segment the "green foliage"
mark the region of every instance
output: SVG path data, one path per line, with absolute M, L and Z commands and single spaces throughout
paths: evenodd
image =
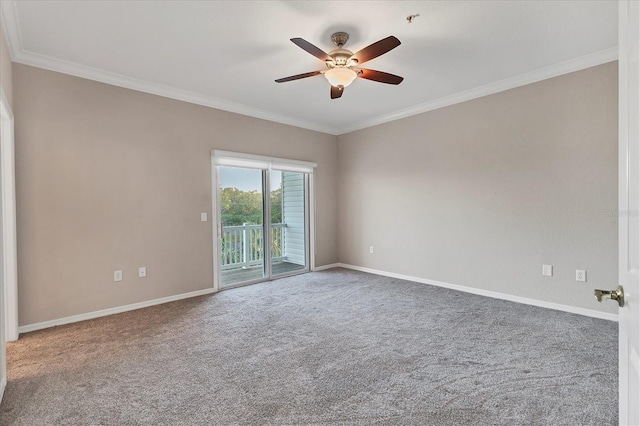
M 238 245 L 234 246 L 230 240 L 224 235 L 221 240 L 222 260 L 222 265 L 241 263 L 243 255 L 242 252 L 242 246 Z
M 220 192 L 220 205 L 223 227 L 240 226 L 244 224 L 259 225 L 263 224 L 263 206 L 262 193 L 257 191 L 243 191 L 236 188 L 223 188 Z M 223 265 L 238 264 L 262 259 L 264 255 L 263 248 L 262 230 L 248 230 L 248 259 L 243 259 L 243 234 L 241 230 L 239 234 L 223 234 L 221 244 Z M 281 187 L 271 192 L 271 223 L 282 223 L 282 191 Z M 282 255 L 282 247 L 280 247 L 279 239 L 283 230 L 279 228 L 274 230 L 272 237 L 272 249 L 273 257 L 278 257 Z
M 257 191 L 243 191 L 236 188 L 223 188 L 220 193 L 220 199 L 221 217 L 223 226 L 239 226 L 244 223 L 253 224 L 263 224 L 263 206 L 262 193 Z M 272 223 L 281 223 L 282 217 L 282 188 L 271 191 L 271 219 Z
M 282 187 L 279 187 L 278 189 L 271 191 L 271 223 L 274 224 L 278 223 L 282 223 L 282 212 L 283 208 L 282 201 Z

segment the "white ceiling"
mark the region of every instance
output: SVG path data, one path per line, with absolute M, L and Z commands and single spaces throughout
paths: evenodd
M 0 8 L 14 61 L 235 112 L 333 134 L 339 134 L 617 59 L 617 2 L 613 1 L 23 1 L 1 1 Z M 395 35 L 402 43 L 399 47 L 367 63 L 365 67 L 404 76 L 405 80 L 398 87 L 357 78 L 340 99 L 330 100 L 328 83 L 321 75 L 278 85 L 273 79 L 324 68 L 324 64 L 289 41 L 293 37 L 301 37 L 326 51 L 332 50 L 331 33 L 344 30 L 352 36 L 345 47 L 354 52 L 386 36 Z M 421 14 L 410 25 L 405 18 L 411 14 Z

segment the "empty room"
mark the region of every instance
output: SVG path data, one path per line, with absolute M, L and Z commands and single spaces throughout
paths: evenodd
M 640 425 L 640 9 L 638 1 L 284 1 L 0 0 L 0 425 Z

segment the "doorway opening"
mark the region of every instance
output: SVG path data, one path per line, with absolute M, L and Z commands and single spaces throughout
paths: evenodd
M 17 287 L 17 260 L 16 237 L 15 194 L 14 139 L 14 119 L 11 109 L 3 91 L 0 86 L 0 402 L 6 385 L 6 373 L 5 342 L 18 340 Z

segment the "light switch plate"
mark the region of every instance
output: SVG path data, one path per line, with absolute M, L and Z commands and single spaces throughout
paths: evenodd
M 207 215 L 208 216 L 206 212 L 202 212 L 201 215 L 201 220 L 202 222 L 206 222 L 208 219 Z
M 545 276 L 551 277 L 553 274 L 553 266 L 551 265 L 543 264 L 542 267 L 542 275 Z
M 139 270 L 139 277 L 141 278 L 146 277 L 147 274 L 146 267 L 140 267 Z

